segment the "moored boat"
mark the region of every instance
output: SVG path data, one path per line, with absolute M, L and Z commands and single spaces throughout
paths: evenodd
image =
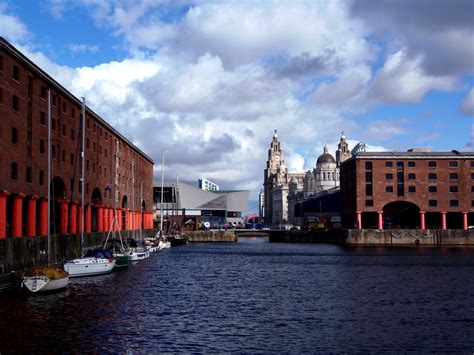
M 91 252 L 92 255 L 87 257 L 74 259 L 68 262 L 64 265 L 64 269 L 70 274 L 70 277 L 74 277 L 89 276 L 105 274 L 111 272 L 114 268 L 116 264 L 116 260 L 112 256 L 110 252 L 106 250 L 96 249 Z
M 30 292 L 35 293 L 42 293 L 44 292 L 60 290 L 67 287 L 69 283 L 69 273 L 61 268 L 54 266 L 47 266 L 43 267 L 40 267 L 33 270 L 28 275 L 23 277 L 23 284 Z

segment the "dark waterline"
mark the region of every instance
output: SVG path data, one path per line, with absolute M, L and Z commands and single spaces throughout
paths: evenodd
M 173 248 L 155 255 L 120 272 L 92 278 L 72 279 L 69 288 L 61 293 L 29 297 L 9 296 L 0 298 L 0 352 L 23 351 L 46 352 L 285 352 L 474 352 L 474 250 L 465 248 L 453 249 L 409 248 L 345 248 L 340 246 L 317 244 L 270 244 L 266 238 L 241 238 L 238 243 L 202 243 Z

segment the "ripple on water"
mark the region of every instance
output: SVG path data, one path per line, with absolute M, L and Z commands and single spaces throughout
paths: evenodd
M 161 252 L 120 272 L 89 278 L 71 279 L 70 287 L 64 292 L 36 297 L 9 296 L 0 299 L 0 352 L 74 352 L 369 352 L 469 352 L 474 348 L 474 285 L 471 281 L 474 270 L 474 250 L 438 249 L 344 248 L 332 245 L 290 244 L 271 244 L 260 238 L 241 239 L 240 243 L 193 244 Z

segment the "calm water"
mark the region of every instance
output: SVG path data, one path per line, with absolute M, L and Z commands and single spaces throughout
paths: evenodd
M 238 244 L 192 244 L 162 252 L 123 271 L 93 278 L 73 279 L 67 291 L 44 296 L 0 298 L 0 352 L 16 351 L 55 352 L 179 352 L 355 352 L 474 352 L 474 249 L 434 249 L 344 248 L 339 246 L 315 244 L 271 244 L 261 238 L 241 238 Z

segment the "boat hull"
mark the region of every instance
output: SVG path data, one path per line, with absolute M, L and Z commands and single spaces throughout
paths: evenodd
M 91 276 L 105 274 L 111 272 L 116 264 L 115 259 L 111 260 L 107 259 L 95 258 L 84 258 L 80 259 L 75 259 L 69 262 L 64 265 L 64 269 L 70 274 L 70 277 L 74 277 Z
M 69 283 L 69 275 L 58 279 L 50 279 L 49 277 L 42 275 L 36 275 L 32 276 L 25 276 L 23 279 L 23 284 L 30 292 L 35 293 L 41 293 L 55 291 L 63 289 L 67 287 Z
M 116 259 L 115 268 L 116 269 L 120 269 L 125 268 L 129 266 L 130 258 L 130 256 L 128 255 L 114 255 L 115 259 Z

